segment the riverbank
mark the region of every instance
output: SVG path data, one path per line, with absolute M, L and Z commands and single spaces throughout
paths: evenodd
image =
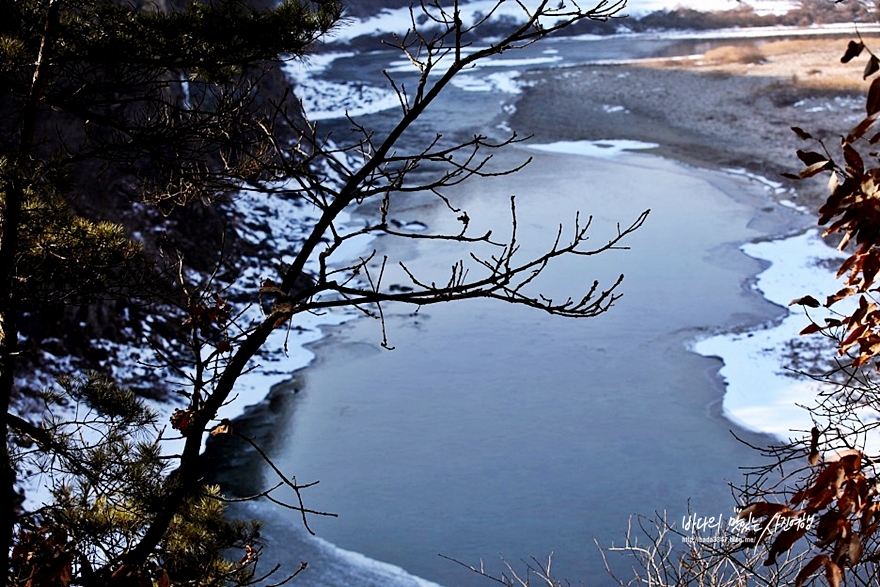
M 801 166 L 795 150 L 816 147 L 799 139 L 790 128 L 795 125 L 826 141 L 832 152 L 839 138 L 864 117 L 864 98 L 868 85 L 861 77 L 864 59 L 856 59 L 847 65 L 839 62 L 848 41 L 841 39 L 806 39 L 802 40 L 732 42 L 731 46 L 714 48 L 701 57 L 658 58 L 619 63 L 530 71 L 520 79 L 526 85 L 509 125 L 521 134 L 534 135 L 535 141 L 625 139 L 659 143 L 657 154 L 697 166 L 721 169 L 739 168 L 781 183 L 777 198 L 788 199 L 794 195 L 812 211 L 824 199 L 827 176 L 797 183 L 780 177 L 780 172 L 797 172 Z

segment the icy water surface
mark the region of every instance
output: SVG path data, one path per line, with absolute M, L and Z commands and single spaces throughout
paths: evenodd
M 732 424 L 719 415 L 722 390 L 713 377 L 719 361 L 688 353 L 686 343 L 708 330 L 733 328 L 770 319 L 780 311 L 745 288 L 744 281 L 759 270 L 758 263 L 737 251 L 737 243 L 763 235 L 748 226 L 764 196 L 758 185 L 639 154 L 624 154 L 612 159 L 534 152 L 535 162 L 519 175 L 472 185 L 463 194 L 470 217 L 501 225 L 508 221 L 507 195 L 516 194 L 525 253 L 547 246 L 560 220 L 569 221 L 577 208 L 594 213 L 596 243 L 647 208 L 653 209 L 646 225 L 627 241 L 631 249 L 573 261 L 547 273 L 542 289 L 555 295 L 580 293 L 597 277 L 605 284 L 624 271 L 623 298 L 605 315 L 584 321 L 559 318 L 489 300 L 433 306 L 414 315 L 406 308 L 388 308 L 389 341 L 396 350 L 382 350 L 378 323 L 365 319 L 332 330 L 318 348 L 318 360 L 298 376 L 303 390 L 278 413 L 271 444 L 277 462 L 301 481 L 322 481 L 307 493 L 309 507 L 337 512 L 339 519 L 313 519 L 318 536 L 339 547 L 397 565 L 418 576 L 447 585 L 472 584 L 467 572 L 437 555 L 442 554 L 476 564 L 481 557 L 496 567 L 499 553 L 514 560 L 553 553 L 560 576 L 591 584 L 606 578 L 593 539 L 607 545 L 622 538 L 630 514 L 664 511 L 676 520 L 691 511 L 730 514 L 733 506 L 726 483 L 739 480 L 738 466 L 756 462 L 755 455 L 731 436 Z M 428 244 L 406 251 L 407 264 L 417 271 L 443 273 L 453 253 Z M 294 518 L 277 525 L 271 513 L 267 534 L 287 545 L 306 538 Z M 446 222 L 434 208 L 400 210 L 401 220 L 418 220 L 436 229 Z M 303 576 L 303 584 L 322 584 L 320 564 Z M 298 562 L 297 546 L 284 546 Z

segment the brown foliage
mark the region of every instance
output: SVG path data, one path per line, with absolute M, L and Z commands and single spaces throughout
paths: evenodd
M 796 587 L 802 585 L 819 570 L 823 569 L 828 584 L 835 587 L 843 580 L 845 568 L 858 564 L 862 559 L 865 545 L 874 537 L 880 524 L 880 508 L 876 502 L 875 478 L 868 473 L 868 464 L 859 450 L 839 452 L 815 468 L 806 485 L 791 496 L 788 505 L 759 501 L 742 510 L 738 516 L 764 520 L 756 536 L 757 540 L 766 540 L 775 535 L 764 564 L 771 565 L 777 563 L 777 557 L 791 550 L 798 541 L 810 533 L 814 535 L 813 545 L 819 551 L 800 571 L 795 580 Z M 814 462 L 813 455 L 816 448 L 811 446 L 810 463 Z M 819 431 L 814 428 L 812 436 L 818 441 Z
M 26 587 L 67 587 L 70 583 L 73 573 L 73 555 L 67 548 L 68 538 L 64 533 L 41 528 L 33 530 L 22 530 L 10 557 L 12 572 L 20 584 Z
M 846 298 L 856 298 L 859 304 L 855 310 L 839 319 L 827 319 L 824 324 L 812 323 L 803 329 L 801 335 L 821 332 L 837 337 L 840 355 L 849 355 L 852 367 L 859 367 L 869 363 L 880 354 L 880 308 L 872 297 L 878 288 L 877 281 L 880 274 L 880 169 L 871 164 L 878 161 L 877 153 L 871 150 L 880 139 L 876 126 L 880 113 L 880 76 L 872 81 L 867 94 L 865 118 L 855 125 L 841 141 L 840 154 L 836 160 L 822 141 L 818 141 L 802 129 L 794 126 L 793 130 L 801 139 L 818 143 L 820 149 L 814 151 L 800 150 L 796 153 L 805 166 L 798 174 L 783 174 L 792 179 L 804 179 L 830 171 L 829 189 L 831 193 L 819 211 L 819 225 L 826 226 L 822 236 L 840 235 L 839 250 L 851 253 L 838 268 L 837 277 L 846 276 L 845 286 L 821 305 L 811 295 L 796 299 L 791 303 L 813 307 L 829 307 Z M 850 41 L 840 61 L 848 62 L 867 51 L 869 55 L 863 74 L 866 80 L 880 70 L 880 60 L 860 41 Z
M 867 91 L 864 118 L 842 137 L 838 153 L 833 155 L 829 147 L 799 127 L 791 129 L 803 140 L 817 142 L 819 149 L 798 151 L 797 156 L 805 166 L 798 174 L 785 174 L 792 179 L 802 179 L 829 172 L 829 197 L 819 211 L 818 224 L 826 227 L 822 236 L 840 235 L 839 249 L 850 254 L 838 267 L 837 277 L 845 280 L 845 286 L 822 302 L 809 295 L 795 299 L 790 304 L 809 308 L 830 307 L 845 299 L 855 299 L 855 308 L 819 323 L 812 321 L 800 334 L 821 333 L 836 339 L 839 353 L 853 369 L 876 364 L 880 351 L 880 307 L 876 300 L 880 277 L 880 156 L 873 148 L 880 140 L 877 124 L 880 113 L 880 76 L 873 79 Z M 806 482 L 788 498 L 786 505 L 756 502 L 743 511 L 766 520 L 761 530 L 775 535 L 765 564 L 774 564 L 778 556 L 791 550 L 798 541 L 809 534 L 816 552 L 800 571 L 794 581 L 795 587 L 807 584 L 821 571 L 828 585 L 835 587 L 844 583 L 846 569 L 854 569 L 858 564 L 877 560 L 877 531 L 880 526 L 880 504 L 878 500 L 878 480 L 871 459 L 856 449 L 841 450 L 822 458 L 819 439 L 827 432 L 813 426 L 807 459 L 812 470 Z M 880 61 L 860 39 L 848 43 L 841 61 L 848 62 L 867 52 L 868 56 L 863 75 L 866 80 L 880 71 Z M 810 520 L 807 527 L 785 527 L 777 534 L 778 518 L 794 515 Z

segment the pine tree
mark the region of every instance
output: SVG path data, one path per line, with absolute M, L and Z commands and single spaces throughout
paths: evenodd
M 269 64 L 283 55 L 300 55 L 340 17 L 338 3 L 283 2 L 274 9 L 255 10 L 243 2 L 124 3 L 105 0 L 4 1 L 0 5 L 0 74 L 3 88 L 0 190 L 3 205 L 0 280 L 0 390 L 6 412 L 2 483 L 7 511 L 2 545 L 12 555 L 3 578 L 11 584 L 102 583 L 114 572 L 145 579 L 144 560 L 120 572 L 122 558 L 142 536 L 168 488 L 162 481 L 168 474 L 167 460 L 160 458 L 154 417 L 133 395 L 96 374 L 71 375 L 43 397 L 47 419 L 39 427 L 10 413 L 19 365 L 20 318 L 26 313 L 32 321 L 50 321 L 58 305 L 80 308 L 111 301 L 151 303 L 180 294 L 140 243 L 133 242 L 118 223 L 85 218 L 76 209 L 152 205 L 165 213 L 219 197 L 249 180 L 277 173 L 281 166 L 269 143 L 277 137 L 253 127 L 266 108 L 254 97 Z M 230 578 L 245 579 L 244 567 L 224 562 L 219 553 L 253 532 L 224 521 L 215 489 L 201 487 L 173 517 L 156 552 L 175 582 L 211 584 Z M 53 505 L 38 512 L 20 512 L 21 499 L 15 492 L 15 467 L 42 466 L 52 484 Z M 69 420 L 70 403 L 81 406 L 77 418 Z

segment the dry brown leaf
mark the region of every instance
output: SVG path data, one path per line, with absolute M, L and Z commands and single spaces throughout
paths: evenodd
M 839 587 L 842 579 L 842 571 L 839 566 L 832 561 L 829 560 L 825 562 L 825 575 L 830 587 Z
M 171 583 L 170 578 L 166 570 L 164 568 L 159 571 L 159 576 L 156 581 L 157 587 L 170 587 Z
M 802 537 L 806 534 L 807 530 L 806 526 L 799 527 L 794 527 L 780 532 L 768 552 L 768 556 L 764 563 L 765 567 L 774 564 L 777 556 L 786 552 Z
M 802 170 L 798 175 L 799 178 L 804 179 L 814 176 L 824 171 L 833 169 L 834 164 L 829 160 L 815 162 Z M 877 100 L 880 100 L 879 96 Z
M 259 289 L 259 293 L 274 293 L 278 294 L 283 295 L 283 292 L 275 281 L 267 278 L 262 283 Z
M 853 565 L 857 564 L 861 559 L 863 552 L 863 548 L 861 540 L 857 534 L 853 534 L 848 538 L 847 555 L 850 564 Z
M 796 305 L 801 305 L 813 308 L 817 308 L 821 307 L 821 303 L 817 299 L 810 295 L 808 295 L 803 297 L 792 300 L 789 304 L 789 306 Z
M 859 256 L 857 255 L 852 255 L 844 261 L 844 262 L 838 270 L 837 275 L 836 273 L 836 278 L 839 278 L 843 275 L 854 265 L 857 260 Z
M 767 502 L 755 502 L 742 509 L 737 515 L 737 519 L 770 517 L 787 513 L 791 511 L 789 507 L 783 504 Z
M 847 63 L 856 57 L 859 56 L 864 48 L 864 44 L 863 43 L 850 40 L 847 46 L 845 53 L 841 58 L 841 63 Z
M 813 165 L 819 163 L 824 163 L 830 161 L 826 155 L 817 152 L 811 151 L 797 150 L 796 153 L 797 157 L 807 166 Z
M 811 430 L 811 435 L 810 450 L 808 458 L 808 461 L 811 466 L 815 466 L 819 460 L 818 442 L 820 437 L 820 433 L 819 429 L 814 425 Z
M 846 143 L 852 143 L 859 139 L 873 126 L 877 119 L 877 115 L 869 115 L 861 121 L 854 127 L 850 131 L 847 135 L 846 139 Z
M 859 177 L 863 175 L 864 171 L 864 163 L 858 152 L 850 145 L 845 143 L 843 147 L 844 158 L 847 164 L 848 171 L 853 175 Z
M 857 289 L 849 287 L 845 287 L 840 290 L 834 294 L 827 297 L 826 301 L 825 306 L 828 307 L 839 301 L 856 293 Z
M 812 135 L 805 131 L 801 128 L 794 125 L 791 129 L 800 139 L 805 140 L 810 140 L 813 138 Z
M 170 421 L 173 429 L 180 431 L 183 435 L 187 434 L 192 421 L 192 418 L 194 413 L 192 409 L 181 410 L 176 408 L 170 418 Z
M 230 420 L 225 417 L 221 422 L 210 431 L 210 436 L 216 436 L 224 434 L 230 434 L 233 432 L 233 428 L 232 424 Z
M 818 555 L 809 561 L 801 570 L 796 577 L 794 587 L 801 587 L 808 578 L 813 575 L 816 571 L 830 560 L 826 555 Z
M 880 77 L 873 80 L 869 89 L 866 104 L 867 115 L 870 116 L 880 112 Z
M 880 69 L 880 61 L 875 55 L 871 55 L 864 69 L 863 74 L 863 79 L 866 79 L 875 73 Z
M 811 323 L 808 325 L 799 332 L 799 335 L 807 335 L 815 333 L 823 330 L 823 327 L 815 323 Z

